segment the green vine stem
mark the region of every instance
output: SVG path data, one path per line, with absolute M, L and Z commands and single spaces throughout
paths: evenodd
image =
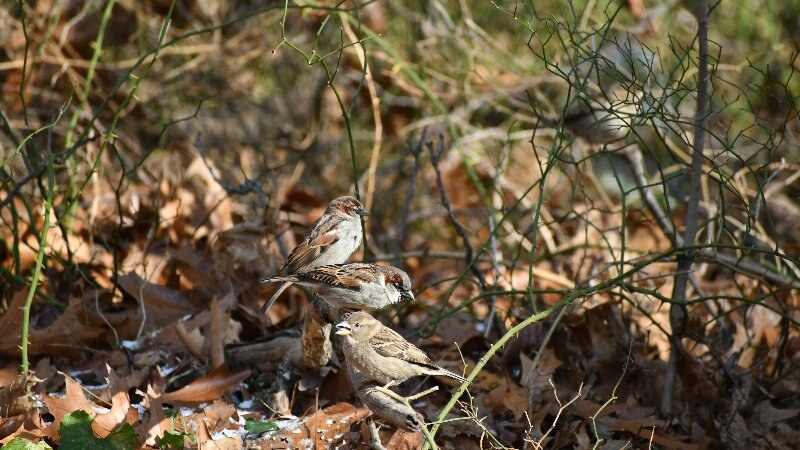
M 52 208 L 55 185 L 55 178 L 53 157 L 51 153 L 47 166 L 48 187 L 44 204 L 44 222 L 39 240 L 39 246 L 32 277 L 30 287 L 23 310 L 23 315 L 21 335 L 21 372 L 23 375 L 28 373 L 29 369 L 28 350 L 30 315 L 31 308 L 33 300 L 39 281 L 44 260 L 44 255 L 47 244 L 46 240 L 50 225 L 50 215 Z

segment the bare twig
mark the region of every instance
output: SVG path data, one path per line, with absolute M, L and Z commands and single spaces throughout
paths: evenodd
M 448 217 L 456 232 L 461 237 L 465 250 L 465 260 L 471 271 L 479 281 L 482 291 L 486 291 L 486 280 L 481 271 L 473 261 L 474 251 L 470 243 L 466 232 L 463 226 L 455 216 L 449 198 L 445 189 L 439 164 L 444 150 L 444 136 L 440 134 L 437 148 L 435 150 L 432 142 L 427 142 L 426 145 L 429 151 L 431 158 L 431 162 L 435 172 L 437 185 L 440 195 L 440 200 L 442 204 L 446 209 L 448 213 Z
M 644 202 L 656 220 L 657 224 L 662 231 L 671 241 L 674 248 L 684 247 L 685 238 L 676 232 L 673 222 L 663 210 L 645 176 L 643 158 L 640 150 L 634 146 L 626 152 L 627 159 L 631 166 L 637 186 L 642 195 Z M 760 278 L 768 282 L 784 287 L 800 289 L 800 281 L 792 279 L 761 264 L 743 261 L 737 258 L 719 252 L 712 249 L 698 251 L 695 255 L 695 261 L 702 261 L 710 263 L 716 263 L 735 271 L 751 277 Z M 700 284 L 694 275 L 690 271 L 688 280 L 701 298 L 706 296 L 702 291 Z M 707 306 L 714 314 L 720 313 L 713 310 L 707 302 Z
M 612 391 L 610 398 L 590 417 L 595 438 L 595 444 L 592 449 L 597 449 L 601 444 L 601 439 L 599 435 L 597 424 L 597 418 L 606 407 L 617 400 L 617 391 L 627 373 L 631 358 L 631 354 L 633 346 L 633 342 L 632 339 L 629 343 L 628 352 L 626 356 L 626 360 L 619 378 Z
M 490 214 L 488 217 L 489 230 L 492 231 L 490 235 L 490 241 L 492 261 L 494 272 L 495 287 L 493 291 L 497 290 L 496 286 L 497 286 L 500 275 L 498 256 L 498 249 L 496 235 L 493 231 L 495 227 L 494 217 Z M 496 300 L 494 295 L 488 296 L 490 311 L 485 320 L 483 334 L 486 339 L 489 336 L 496 316 Z
M 691 185 L 685 223 L 684 245 L 694 245 L 698 224 L 698 212 L 700 198 L 704 140 L 707 119 L 708 87 L 708 7 L 707 0 L 698 0 L 696 16 L 698 20 L 699 59 L 698 64 L 699 68 L 692 161 L 690 174 L 691 178 Z M 688 311 L 686 305 L 686 287 L 690 271 L 694 261 L 694 255 L 690 252 L 683 252 L 678 255 L 677 272 L 672 296 L 673 302 L 670 308 L 670 321 L 672 332 L 670 336 L 670 356 L 665 381 L 664 391 L 660 407 L 662 415 L 669 416 L 672 412 L 672 401 L 676 386 L 678 366 L 682 345 L 681 340 L 684 334 L 688 317 Z
M 707 249 L 699 252 L 695 255 L 697 260 L 709 262 L 715 262 L 736 272 L 741 273 L 752 278 L 758 278 L 785 288 L 800 289 L 800 281 L 791 278 L 760 264 L 740 260 L 733 256 L 721 253 L 712 249 Z
M 580 384 L 577 394 L 567 402 L 563 404 L 559 398 L 557 390 L 551 379 L 549 382 L 553 390 L 554 397 L 559 405 L 559 409 L 550 427 L 542 436 L 539 440 L 533 443 L 534 448 L 539 449 L 543 449 L 543 442 L 547 437 L 555 428 L 561 415 L 563 414 L 564 410 L 578 400 L 582 395 L 582 391 L 583 383 Z M 530 442 L 530 438 L 526 440 Z
M 537 371 L 538 365 L 545 350 L 560 323 L 567 311 L 568 307 L 566 306 L 561 308 L 551 324 L 531 364 L 532 370 Z M 528 412 L 533 414 L 534 403 L 536 398 L 535 387 L 535 383 L 531 382 L 528 388 L 529 397 L 528 400 Z
M 407 141 L 406 146 L 408 150 L 414 157 L 414 161 L 409 179 L 406 198 L 403 207 L 399 224 L 397 241 L 393 258 L 393 265 L 399 267 L 401 261 L 402 247 L 408 222 L 410 210 L 410 205 L 414 195 L 416 179 L 420 168 L 420 159 L 428 128 L 424 128 L 418 141 L 413 144 Z
M 374 132 L 374 139 L 369 166 L 367 173 L 368 178 L 364 203 L 367 210 L 372 209 L 376 180 L 376 173 L 383 137 L 383 126 L 380 111 L 380 98 L 377 92 L 376 85 L 370 65 L 367 61 L 367 47 L 363 41 L 358 40 L 349 23 L 346 12 L 339 13 L 344 30 L 351 42 L 359 42 L 362 52 L 356 51 L 357 56 L 363 69 L 362 75 L 363 77 L 362 82 L 365 82 L 368 90 L 373 114 Z M 361 27 L 359 22 L 359 30 Z
M 213 180 L 225 191 L 228 196 L 232 197 L 237 195 L 242 196 L 253 192 L 258 198 L 261 206 L 266 207 L 269 202 L 266 194 L 263 189 L 260 179 L 264 177 L 265 173 L 260 174 L 256 179 L 248 179 L 245 173 L 245 181 L 236 186 L 227 183 L 217 176 L 213 167 L 206 159 L 206 152 L 199 132 L 195 137 L 194 145 L 199 155 L 201 160 L 205 166 Z

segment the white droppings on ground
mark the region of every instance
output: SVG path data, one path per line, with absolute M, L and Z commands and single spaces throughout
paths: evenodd
M 240 402 L 237 406 L 238 408 L 245 409 L 252 409 L 254 403 L 252 399 L 251 400 L 247 400 Z
M 100 414 L 105 414 L 111 411 L 109 410 L 111 409 L 96 405 L 92 405 L 92 409 L 95 413 Z
M 133 406 L 137 409 L 138 417 L 140 421 L 144 421 L 145 415 L 146 414 L 148 410 L 140 403 L 132 405 Z
M 122 347 L 130 351 L 137 351 L 139 348 L 139 342 L 135 340 L 122 340 L 120 344 Z

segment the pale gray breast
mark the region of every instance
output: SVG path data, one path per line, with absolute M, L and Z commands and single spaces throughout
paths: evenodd
M 350 218 L 340 223 L 336 233 L 338 240 L 319 256 L 315 262 L 314 266 L 333 264 L 341 264 L 346 262 L 353 252 L 357 250 L 361 242 L 362 234 L 362 229 L 360 219 L 356 218 Z
M 349 218 L 347 221 L 343 222 L 339 235 L 339 241 L 337 244 L 341 243 L 342 245 L 347 247 L 351 253 L 358 249 L 361 243 L 363 233 L 360 218 Z

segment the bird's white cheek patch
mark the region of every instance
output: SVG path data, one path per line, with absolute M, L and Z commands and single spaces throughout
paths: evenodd
M 394 304 L 395 303 L 398 302 L 400 298 L 400 294 L 399 292 L 394 285 L 390 285 L 388 288 L 388 293 L 389 291 L 390 298 Z

